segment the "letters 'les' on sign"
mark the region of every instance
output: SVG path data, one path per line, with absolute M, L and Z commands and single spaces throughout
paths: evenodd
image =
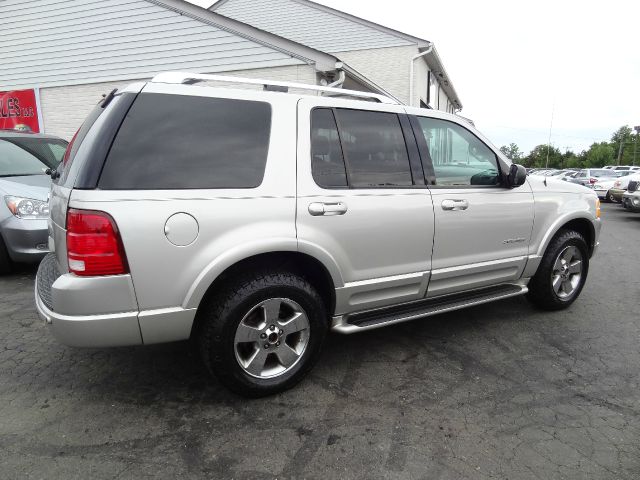
M 0 91 L 0 130 L 4 129 L 40 133 L 42 128 L 42 122 L 39 93 L 38 89 L 25 89 L 27 90 Z

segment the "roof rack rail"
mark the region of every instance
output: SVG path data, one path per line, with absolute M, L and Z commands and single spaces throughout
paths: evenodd
M 189 85 L 200 82 L 212 81 L 261 85 L 266 89 L 269 87 L 276 87 L 280 91 L 286 91 L 290 88 L 294 88 L 314 91 L 327 94 L 330 96 L 346 96 L 367 99 L 372 99 L 381 103 L 390 104 L 399 104 L 396 100 L 381 94 L 321 86 L 306 84 L 239 77 L 183 72 L 164 72 L 158 74 L 152 78 L 151 82 L 156 83 L 183 84 Z M 277 90 L 273 88 L 270 90 Z

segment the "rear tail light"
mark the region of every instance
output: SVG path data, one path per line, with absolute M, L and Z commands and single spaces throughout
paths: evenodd
M 67 251 L 69 268 L 70 272 L 80 276 L 94 276 L 115 275 L 128 273 L 129 270 L 121 238 L 116 224 L 112 217 L 104 212 L 87 210 L 69 209 L 67 216 Z
M 592 177 L 592 178 L 589 179 L 589 183 L 591 184 L 595 184 L 597 181 L 597 179 Z

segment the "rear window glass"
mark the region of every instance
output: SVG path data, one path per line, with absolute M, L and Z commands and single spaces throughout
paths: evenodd
M 340 130 L 340 136 L 346 160 L 350 183 L 353 188 L 362 188 L 394 186 L 409 186 L 413 184 L 407 150 L 398 115 L 394 113 L 341 109 L 336 109 L 337 119 Z
M 71 140 L 71 142 L 68 146 L 68 153 L 66 158 L 64 158 L 65 152 L 64 152 L 58 167 L 58 171 L 61 171 L 61 178 L 55 183 L 65 184 L 73 161 L 79 148 L 87 134 L 93 125 L 104 110 L 101 105 L 102 99 L 101 102 L 94 107 Z
M 254 188 L 262 184 L 268 152 L 271 121 L 271 106 L 264 102 L 190 96 L 144 93 L 139 95 L 124 120 L 111 148 L 99 181 L 99 189 L 193 189 L 228 188 Z

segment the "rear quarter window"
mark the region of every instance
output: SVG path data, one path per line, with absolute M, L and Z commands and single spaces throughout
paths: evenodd
M 108 155 L 98 185 L 102 189 L 188 189 L 255 188 L 262 183 L 268 154 L 271 123 L 271 106 L 265 102 L 151 93 L 141 93 L 125 117 Z

